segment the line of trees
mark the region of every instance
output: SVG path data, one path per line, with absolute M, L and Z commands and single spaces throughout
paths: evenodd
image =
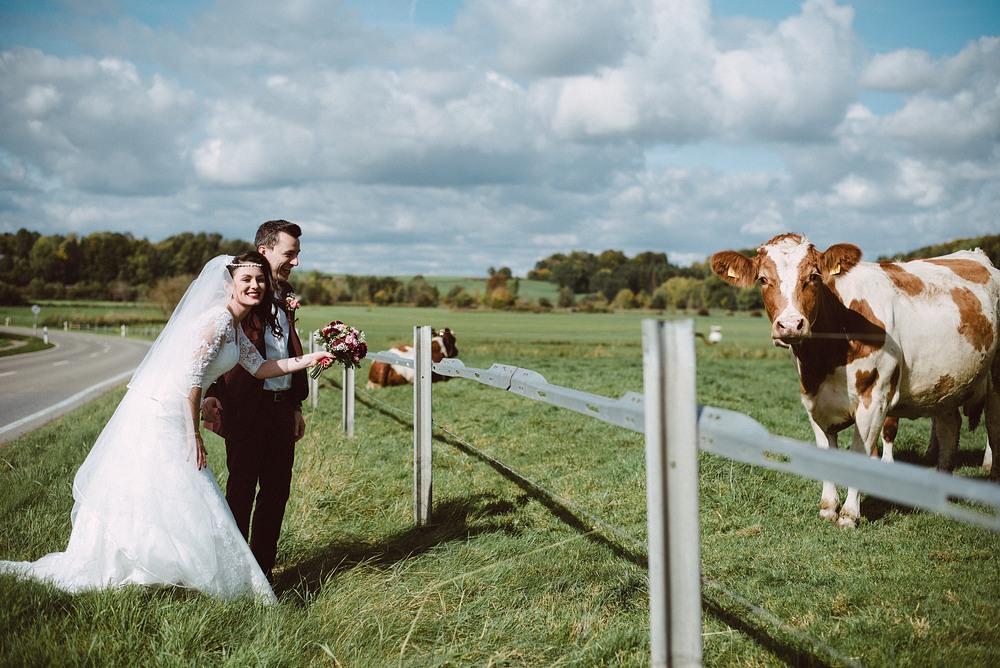
M 43 235 L 22 228 L 13 234 L 7 233 L 0 235 L 0 304 L 16 304 L 39 299 L 104 299 L 118 301 L 133 301 L 140 298 L 149 298 L 157 285 L 177 277 L 190 277 L 196 275 L 208 260 L 220 254 L 237 254 L 253 248 L 246 241 L 226 240 L 219 234 L 185 232 L 156 243 L 127 234 L 108 232 L 97 232 L 86 235 Z
M 193 278 L 210 258 L 222 254 L 236 255 L 254 248 L 248 241 L 225 239 L 218 233 L 182 233 L 155 243 L 128 233 L 97 232 L 86 235 L 45 235 L 22 228 L 15 233 L 0 233 L 0 305 L 20 305 L 38 300 L 65 299 L 123 301 L 147 300 L 159 303 L 168 314 Z M 392 277 L 355 276 L 329 276 L 316 272 L 306 272 L 298 287 L 308 303 L 323 304 L 350 302 L 385 304 L 407 303 L 422 306 L 435 306 L 442 300 L 437 289 L 420 275 L 404 283 Z
M 544 297 L 533 303 L 519 296 L 520 280 L 506 267 L 490 268 L 481 292 L 457 284 L 442 296 L 434 283 L 419 275 L 406 281 L 386 276 L 334 276 L 315 271 L 298 273 L 295 285 L 306 303 L 321 305 L 349 302 L 383 305 L 404 304 L 423 306 L 484 307 L 506 309 L 547 309 L 556 307 L 590 311 L 646 308 L 684 310 L 722 309 L 733 310 L 754 310 L 763 308 L 759 289 L 737 290 L 714 275 L 706 262 L 683 268 L 669 263 L 666 253 L 644 252 L 630 258 L 620 251 L 610 249 L 597 254 L 576 250 L 567 254 L 557 253 L 538 261 L 525 278 L 551 282 L 559 288 L 555 305 Z M 14 233 L 0 233 L 0 305 L 16 305 L 44 299 L 79 299 L 125 301 L 147 300 L 159 303 L 168 314 L 192 278 L 210 258 L 225 253 L 234 255 L 253 248 L 244 240 L 228 240 L 215 233 L 182 233 L 155 243 L 126 234 L 100 231 L 86 235 L 46 235 L 21 229 Z M 964 248 L 982 248 L 994 264 L 1000 266 L 1000 234 L 972 239 L 958 240 L 913 251 L 900 259 L 931 257 Z
M 670 263 L 665 253 L 643 252 L 631 258 L 617 250 L 607 250 L 598 254 L 582 251 L 574 251 L 568 254 L 557 253 L 537 262 L 533 270 L 528 273 L 527 278 L 552 282 L 560 287 L 558 306 L 567 307 L 574 306 L 583 310 L 599 310 L 644 308 L 685 310 L 690 309 L 757 307 L 753 293 L 739 294 L 727 284 L 714 276 L 707 264 L 696 264 L 689 267 L 681 267 Z

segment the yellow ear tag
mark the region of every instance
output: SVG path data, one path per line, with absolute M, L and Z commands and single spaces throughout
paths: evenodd
M 728 277 L 736 279 L 740 277 L 739 276 L 732 268 L 729 268 L 727 272 Z
M 839 262 L 830 272 L 831 275 L 839 275 L 840 272 L 841 274 L 841 265 Z

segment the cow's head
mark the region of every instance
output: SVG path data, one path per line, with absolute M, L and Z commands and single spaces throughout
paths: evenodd
M 795 234 L 785 234 L 773 238 L 757 249 L 759 253 L 751 259 L 734 251 L 722 251 L 714 254 L 709 261 L 713 271 L 726 281 L 739 287 L 749 287 L 756 281 L 760 286 L 766 310 L 772 325 L 771 337 L 775 345 L 785 347 L 798 344 L 810 336 L 822 305 L 837 277 L 846 273 L 860 261 L 862 253 L 855 245 L 839 244 L 832 246 L 825 252 L 819 252 L 805 237 Z
M 444 349 L 445 354 L 444 356 L 448 358 L 456 358 L 459 354 L 454 333 L 447 327 L 436 332 L 435 336 L 440 338 Z

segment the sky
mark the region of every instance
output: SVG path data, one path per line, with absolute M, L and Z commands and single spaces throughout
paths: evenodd
M 521 277 L 545 256 L 573 251 L 665 252 L 674 265 L 701 262 L 717 250 L 754 248 L 781 232 L 802 232 L 818 247 L 854 242 L 870 260 L 956 239 L 1000 233 L 1000 2 L 957 0 L 360 0 L 0 0 L 0 234 L 24 228 L 47 235 L 115 231 L 157 241 L 182 232 L 210 232 L 250 241 L 259 223 L 278 217 L 303 227 L 301 269 L 350 274 L 485 276 L 490 268 L 508 267 Z

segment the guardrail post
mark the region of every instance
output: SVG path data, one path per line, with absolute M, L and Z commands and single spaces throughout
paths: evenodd
M 643 324 L 645 430 L 646 442 L 651 664 L 655 667 L 700 666 L 702 662 L 701 619 L 700 535 L 699 531 L 697 413 L 695 383 L 694 324 L 689 320 L 674 322 L 646 320 Z
M 355 393 L 355 369 L 352 367 L 344 367 L 342 379 L 343 385 L 342 410 L 342 431 L 350 438 L 354 438 L 354 415 Z
M 417 527 L 429 525 L 431 517 L 432 487 L 432 416 L 431 405 L 432 379 L 431 326 L 414 326 L 414 478 L 415 520 Z
M 309 376 L 309 391 L 310 405 L 314 410 L 318 404 L 318 397 L 319 379 Z M 317 331 L 311 331 L 309 335 L 309 348 L 308 352 L 311 353 L 316 350 L 316 339 Z

